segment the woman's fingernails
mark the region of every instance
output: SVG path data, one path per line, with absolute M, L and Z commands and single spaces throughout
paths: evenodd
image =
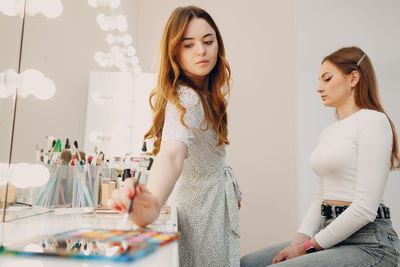
M 143 191 L 143 190 L 141 186 L 139 185 L 138 184 L 138 189 L 140 192 L 141 194 Z
M 122 210 L 120 206 L 117 205 L 116 204 L 115 209 L 121 211 Z
M 134 195 L 134 193 L 130 190 L 129 189 L 128 195 L 129 199 L 132 199 Z

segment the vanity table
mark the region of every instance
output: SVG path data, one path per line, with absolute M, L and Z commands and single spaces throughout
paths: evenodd
M 91 210 L 67 208 L 68 209 L 57 209 L 51 212 L 39 215 L 0 224 L 0 240 L 5 247 L 10 244 L 27 240 L 45 235 L 50 235 L 68 231 L 80 228 L 113 229 L 118 229 L 123 216 L 119 214 L 96 213 L 92 208 Z M 51 257 L 45 256 L 32 256 L 28 257 L 20 256 L 12 256 L 0 254 L 0 266 L 14 267 L 12 266 L 46 267 L 55 266 L 59 267 L 70 266 L 78 266 L 87 267 L 94 266 L 98 267 L 102 266 L 106 267 L 123 266 L 166 266 L 175 267 L 179 266 L 178 245 L 177 240 L 158 248 L 155 252 L 153 252 L 137 261 L 124 263 L 109 261 Z M 150 229 L 156 231 L 177 232 L 177 217 L 175 208 L 171 208 L 171 214 L 161 214 L 158 220 L 149 226 Z M 137 226 L 132 224 L 132 230 Z

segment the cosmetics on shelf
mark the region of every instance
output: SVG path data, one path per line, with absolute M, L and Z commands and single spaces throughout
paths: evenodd
M 147 182 L 148 174 L 153 162 L 153 157 L 147 152 L 146 143 L 143 144 L 142 152 L 138 155 L 126 154 L 122 156 L 107 157 L 102 151 L 98 151 L 97 146 L 92 154 L 79 150 L 79 146 L 78 141 L 74 141 L 72 147 L 69 138 L 66 139 L 64 148 L 62 148 L 61 140 L 51 137 L 48 141 L 48 147 L 40 149 L 36 145 L 36 154 L 38 162 L 42 164 L 48 168 L 50 175 L 49 181 L 44 185 L 38 188 L 21 189 L 17 195 L 17 201 L 30 205 L 51 208 L 86 207 L 106 207 L 107 201 L 115 189 L 124 185 L 125 179 L 132 178 L 137 178 L 139 173 L 141 174 L 140 184 L 145 185 Z

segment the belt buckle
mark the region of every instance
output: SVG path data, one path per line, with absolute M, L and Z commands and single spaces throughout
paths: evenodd
M 388 208 L 389 207 L 379 206 L 379 210 L 381 214 L 377 214 L 379 215 L 381 219 L 390 219 L 390 209 Z
M 391 218 L 390 213 L 390 209 L 387 207 L 385 208 L 387 212 L 385 213 L 385 217 L 387 213 L 387 218 L 390 219 Z M 385 210 L 384 209 L 384 211 L 385 211 Z
M 384 209 L 381 205 L 380 207 L 379 205 L 377 218 L 380 219 L 384 219 L 386 218 L 385 214 L 386 215 L 384 211 Z
M 328 205 L 327 205 L 324 203 L 322 203 L 321 206 L 321 215 L 327 218 L 328 219 L 332 217 L 332 207 Z

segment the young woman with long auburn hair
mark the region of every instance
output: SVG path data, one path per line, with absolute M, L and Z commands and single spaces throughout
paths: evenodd
M 250 254 L 241 259 L 241 266 L 297 266 L 400 266 L 400 246 L 398 237 L 391 224 L 389 208 L 384 205 L 382 199 L 389 171 L 398 168 L 400 164 L 396 131 L 394 125 L 380 104 L 375 73 L 369 57 L 358 47 L 347 47 L 338 50 L 323 59 L 319 74 L 320 83 L 317 90 L 324 105 L 336 109 L 337 122 L 326 127 L 322 132 L 317 146 L 310 157 L 310 165 L 318 177 L 318 184 L 316 198 L 309 208 L 298 231 L 291 242 L 269 247 Z
M 237 181 L 231 168 L 225 164 L 225 146 L 229 144 L 227 125 L 227 102 L 225 98 L 229 93 L 230 69 L 225 57 L 225 51 L 221 35 L 211 16 L 205 10 L 192 6 L 176 8 L 172 13 L 165 27 L 160 46 L 161 56 L 157 86 L 150 95 L 150 104 L 153 111 L 153 124 L 144 139 L 155 138 L 153 152 L 156 156 L 146 187 L 138 187 L 134 201 L 130 219 L 139 226 L 144 226 L 156 220 L 163 205 L 172 191 L 179 177 L 181 176 L 176 198 L 178 217 L 178 226 L 182 236 L 179 240 L 180 266 L 239 266 L 240 259 L 239 230 L 239 213 L 241 194 Z M 134 195 L 132 181 L 127 181 L 126 187 L 112 194 L 112 204 L 117 210 L 126 211 L 130 198 Z

